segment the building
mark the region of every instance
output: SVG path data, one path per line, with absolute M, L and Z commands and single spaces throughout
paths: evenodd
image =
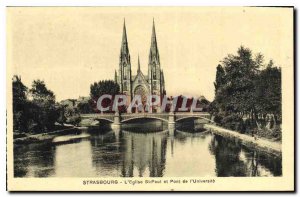
M 142 73 L 141 68 L 140 62 L 138 56 L 137 69 L 137 74 L 132 76 L 132 70 L 131 68 L 132 64 L 130 58 L 129 46 L 128 45 L 126 29 L 125 20 L 124 21 L 123 28 L 123 32 L 121 46 L 120 54 L 119 67 L 118 71 L 119 72 L 115 71 L 115 81 L 119 84 L 121 93 L 125 94 L 127 97 L 127 101 L 130 102 L 135 95 L 141 95 L 142 99 L 142 103 L 145 104 L 148 95 L 157 95 L 161 97 L 166 94 L 164 77 L 163 70 L 161 69 L 159 53 L 156 36 L 155 25 L 153 19 L 153 25 L 152 30 L 151 43 L 149 53 L 148 68 L 148 72 L 146 75 Z M 158 108 L 153 107 L 153 111 L 157 111 Z
M 63 100 L 59 103 L 62 105 L 69 108 L 73 108 L 77 107 L 77 100 L 75 99 L 66 99 L 64 100 Z

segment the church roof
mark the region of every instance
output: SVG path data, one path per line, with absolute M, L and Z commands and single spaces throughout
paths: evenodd
M 143 74 L 141 70 L 140 72 L 137 73 L 137 75 L 133 75 L 132 78 L 133 78 L 133 82 L 136 82 L 134 81 L 138 80 L 139 76 L 141 76 L 141 78 L 144 82 L 148 83 L 148 77 Z

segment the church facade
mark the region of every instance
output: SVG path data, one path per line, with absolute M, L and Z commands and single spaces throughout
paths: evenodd
M 141 71 L 141 67 L 139 58 L 138 56 L 137 69 L 137 74 L 133 76 L 131 67 L 132 65 L 130 57 L 129 49 L 126 30 L 125 20 L 124 19 L 123 32 L 121 46 L 119 61 L 119 67 L 118 71 L 115 71 L 115 81 L 119 84 L 120 88 L 120 92 L 127 96 L 127 102 L 131 102 L 135 95 L 140 95 L 142 98 L 142 103 L 145 104 L 148 95 L 157 95 L 161 97 L 166 94 L 164 76 L 163 70 L 161 68 L 159 52 L 157 43 L 155 27 L 154 20 L 153 21 L 151 41 L 148 60 L 148 71 L 146 75 Z

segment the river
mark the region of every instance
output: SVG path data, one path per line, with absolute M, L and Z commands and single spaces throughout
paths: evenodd
M 108 128 L 94 128 L 82 132 L 91 134 L 90 138 L 79 140 L 75 140 L 70 143 L 60 144 L 55 144 L 51 142 L 26 144 L 14 144 L 14 173 L 15 177 L 206 177 L 224 177 L 233 176 L 237 177 L 250 176 L 282 176 L 282 166 L 280 157 L 255 150 L 246 147 L 236 140 L 227 139 L 207 131 L 199 132 L 195 133 L 176 130 L 174 135 L 169 135 L 165 125 L 161 124 L 134 124 L 119 131 L 114 131 Z

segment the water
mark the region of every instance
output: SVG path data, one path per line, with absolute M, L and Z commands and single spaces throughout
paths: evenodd
M 176 131 L 174 136 L 169 135 L 168 132 L 163 124 L 157 125 L 141 125 L 131 125 L 121 131 L 113 131 L 109 129 L 95 129 L 88 131 L 92 136 L 88 139 L 77 140 L 70 143 L 61 144 L 45 143 L 35 143 L 24 145 L 15 145 L 14 150 L 14 171 L 15 177 L 192 177 L 217 176 L 221 177 L 234 176 L 282 176 L 281 158 L 245 147 L 239 141 L 231 140 L 215 135 L 208 131 L 197 133 L 193 133 Z

